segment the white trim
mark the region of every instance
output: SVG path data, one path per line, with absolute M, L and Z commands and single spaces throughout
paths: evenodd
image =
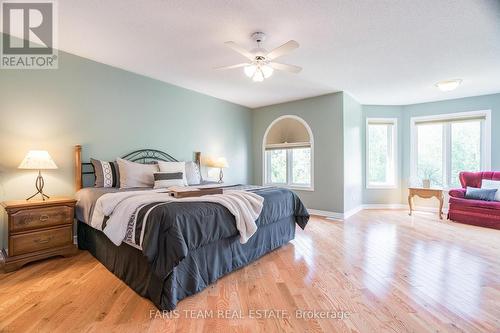
M 426 116 L 410 117 L 410 179 L 417 179 L 417 153 L 416 145 L 418 142 L 418 132 L 416 129 L 417 123 L 421 122 L 438 121 L 445 123 L 462 119 L 464 120 L 475 117 L 484 119 L 481 126 L 481 164 L 480 169 L 486 171 L 491 170 L 491 110 L 480 110 L 476 111 L 460 112 Z M 445 156 L 443 159 L 443 172 L 446 179 L 442 179 L 446 182 L 445 186 L 449 186 L 451 182 L 449 168 L 451 168 L 451 161 L 448 161 L 449 151 L 448 144 L 451 145 L 451 131 L 448 127 L 443 130 L 443 152 Z
M 330 211 L 321 210 L 313 209 L 308 209 L 309 214 L 329 218 L 327 219 L 343 220 L 348 218 L 356 214 L 362 210 L 363 210 L 363 206 L 362 205 L 355 207 L 355 208 L 343 213 Z
M 284 115 L 277 118 L 271 122 L 271 124 L 267 127 L 262 140 L 262 185 L 272 185 L 291 189 L 301 191 L 314 191 L 314 138 L 313 133 L 310 127 L 307 122 L 303 119 L 295 115 Z M 268 134 L 270 130 L 275 124 L 284 119 L 294 119 L 302 123 L 308 132 L 310 140 L 311 158 L 311 182 L 310 186 L 299 186 L 292 184 L 281 184 L 267 183 L 267 171 L 266 144 L 266 139 Z M 288 170 L 290 167 L 287 162 L 287 180 L 289 179 L 288 175 L 290 170 Z M 293 143 L 287 146 L 292 147 Z
M 323 210 L 311 209 L 307 208 L 309 209 L 307 209 L 310 215 L 314 215 L 328 218 L 329 219 L 333 219 L 340 220 L 344 219 L 343 213 L 328 211 Z
M 343 218 L 346 219 L 354 215 L 363 210 L 363 205 L 360 205 L 348 211 L 343 213 Z
M 366 118 L 365 133 L 365 185 L 366 189 L 399 189 L 399 174 L 398 151 L 398 118 Z M 392 176 L 393 178 L 392 183 L 376 184 L 369 182 L 369 126 L 371 124 L 385 124 L 389 125 L 392 124 L 392 132 L 390 136 L 388 136 L 388 142 L 390 139 L 389 149 L 391 149 L 390 153 L 392 156 Z
M 293 143 L 285 143 L 273 144 L 269 144 L 265 145 L 265 148 L 270 149 L 288 148 L 295 147 L 309 147 L 311 146 L 310 142 L 297 142 Z
M 408 210 L 409 213 L 409 205 L 407 204 L 363 204 L 361 210 Z M 438 208 L 436 207 L 424 206 L 415 206 L 413 210 L 415 212 L 421 211 L 428 212 L 433 212 L 437 213 L 438 212 Z M 447 214 L 448 212 L 448 208 L 444 207 L 443 208 L 443 214 Z
M 362 204 L 353 209 L 349 210 L 348 212 L 342 213 L 330 211 L 321 210 L 313 209 L 307 209 L 310 215 L 314 215 L 324 217 L 328 219 L 337 220 L 344 220 L 349 218 L 364 210 L 405 210 L 409 212 L 409 204 Z M 438 213 L 438 207 L 423 206 L 414 206 L 413 212 L 425 212 Z M 443 213 L 445 216 L 448 212 L 448 208 L 443 207 Z
M 271 184 L 267 184 L 267 186 L 272 185 L 272 186 L 281 187 L 297 191 L 306 191 L 313 192 L 314 190 L 314 188 L 306 186 L 292 185 L 287 185 Z
M 491 116 L 491 110 L 486 109 L 484 110 L 470 111 L 441 114 L 437 114 L 426 116 L 419 116 L 411 117 L 411 119 L 414 123 L 423 122 L 439 121 L 446 120 L 458 120 L 470 118 L 476 118 L 474 117 L 481 118 L 481 117 L 490 118 Z
M 374 210 L 378 209 L 383 210 L 391 210 L 404 209 L 408 208 L 408 205 L 402 204 L 363 204 L 362 207 L 363 210 Z

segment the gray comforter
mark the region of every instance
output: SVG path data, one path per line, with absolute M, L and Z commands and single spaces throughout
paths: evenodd
M 218 204 L 203 202 L 173 202 L 158 207 L 151 211 L 148 217 L 143 244 L 143 253 L 151 264 L 154 272 L 160 279 L 164 279 L 181 260 L 187 256 L 188 252 L 202 247 L 212 242 L 238 235 L 238 230 L 236 229 L 234 216 L 224 207 Z M 303 230 L 310 218 L 306 208 L 296 194 L 290 190 L 279 188 L 268 188 L 253 191 L 264 198 L 264 204 L 263 209 L 256 223 L 258 228 L 290 216 L 294 216 L 296 222 Z M 145 214 L 155 203 L 141 208 L 138 213 L 138 221 L 142 221 Z M 137 227 L 141 228 L 139 222 Z M 141 233 L 136 231 L 136 235 Z
M 238 235 L 234 216 L 224 207 L 218 204 L 203 202 L 172 202 L 155 208 L 151 210 L 147 219 L 142 248 L 142 252 L 147 258 L 155 275 L 161 280 L 165 280 L 175 267 L 187 256 L 190 251 L 195 251 L 213 242 L 223 239 L 227 239 Z M 249 188 L 255 193 L 265 198 L 263 209 L 256 223 L 259 228 L 291 216 L 303 230 L 310 218 L 306 208 L 296 194 L 288 189 L 278 188 Z M 76 211 L 77 219 L 84 222 L 90 221 L 93 205 L 99 196 L 117 190 L 109 189 L 85 189 L 77 194 L 78 201 Z M 137 220 L 142 221 L 145 213 L 157 203 L 153 203 L 142 208 L 137 212 L 138 216 Z M 138 223 L 137 228 L 143 227 Z

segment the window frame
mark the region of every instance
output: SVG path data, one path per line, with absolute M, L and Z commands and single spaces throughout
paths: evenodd
M 306 121 L 299 117 L 294 115 L 283 115 L 272 121 L 265 131 L 262 142 L 262 186 L 274 186 L 287 188 L 302 191 L 314 191 L 314 140 L 311 128 Z M 289 143 L 266 145 L 267 135 L 275 124 L 282 120 L 287 118 L 296 120 L 302 123 L 308 132 L 309 136 L 309 143 Z M 293 148 L 298 148 L 300 147 L 304 148 L 309 147 L 311 151 L 310 154 L 310 184 L 306 185 L 296 184 L 292 183 L 292 152 Z M 286 149 L 287 168 L 286 183 L 276 183 L 268 182 L 268 174 L 270 167 L 266 152 L 270 147 L 276 149 Z
M 365 133 L 366 146 L 365 149 L 365 185 L 366 189 L 399 189 L 399 176 L 398 149 L 399 151 L 398 142 L 398 118 L 394 117 L 387 118 L 375 117 L 366 118 Z M 369 126 L 372 124 L 392 124 L 392 132 L 390 137 L 386 137 L 390 146 L 390 152 L 392 156 L 392 172 L 393 182 L 391 183 L 370 183 L 369 176 L 370 165 L 369 160 L 370 148 L 369 137 Z
M 487 171 L 491 169 L 491 110 L 480 110 L 474 111 L 449 113 L 426 116 L 411 117 L 410 122 L 410 179 L 418 179 L 417 171 L 418 155 L 418 131 L 417 129 L 418 123 L 427 122 L 439 122 L 443 124 L 443 135 L 442 139 L 443 149 L 442 163 L 443 167 L 443 178 L 444 184 L 442 188 L 446 190 L 453 188 L 451 180 L 451 148 L 452 144 L 451 135 L 451 126 L 452 122 L 463 121 L 484 118 L 481 123 L 480 162 L 480 170 Z

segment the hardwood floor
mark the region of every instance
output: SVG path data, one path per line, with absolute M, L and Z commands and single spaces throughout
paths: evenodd
M 334 221 L 313 217 L 305 231 L 298 229 L 295 240 L 247 267 L 225 276 L 209 288 L 180 302 L 173 318 L 162 318 L 151 303 L 137 295 L 85 251 L 72 258 L 59 258 L 31 264 L 16 272 L 0 275 L 0 330 L 7 332 L 39 331 L 44 332 L 112 331 L 183 332 L 272 332 L 276 331 L 303 332 L 500 332 L 500 231 L 440 221 L 437 216 L 418 212 L 411 217 L 404 211 L 371 211 L 361 212 L 345 221 Z M 315 311 L 331 318 L 297 318 L 296 309 Z M 332 319 L 343 311 L 347 317 L 341 319 Z M 224 313 L 226 318 L 217 318 Z

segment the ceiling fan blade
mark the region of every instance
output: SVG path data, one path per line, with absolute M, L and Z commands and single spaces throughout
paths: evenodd
M 302 69 L 301 67 L 293 65 L 285 64 L 274 62 L 270 62 L 269 65 L 273 68 L 277 70 L 287 71 L 290 72 L 295 73 L 299 73 Z
M 272 60 L 284 55 L 299 47 L 299 43 L 293 40 L 291 40 L 280 46 L 269 52 L 266 56 L 267 59 Z
M 245 49 L 234 42 L 230 41 L 224 43 L 231 48 L 235 51 L 239 53 L 248 59 L 253 61 L 255 58 L 253 54 Z
M 217 67 L 213 69 L 217 70 L 224 70 L 238 68 L 252 65 L 249 63 L 241 63 L 239 64 L 238 64 L 227 66 Z

